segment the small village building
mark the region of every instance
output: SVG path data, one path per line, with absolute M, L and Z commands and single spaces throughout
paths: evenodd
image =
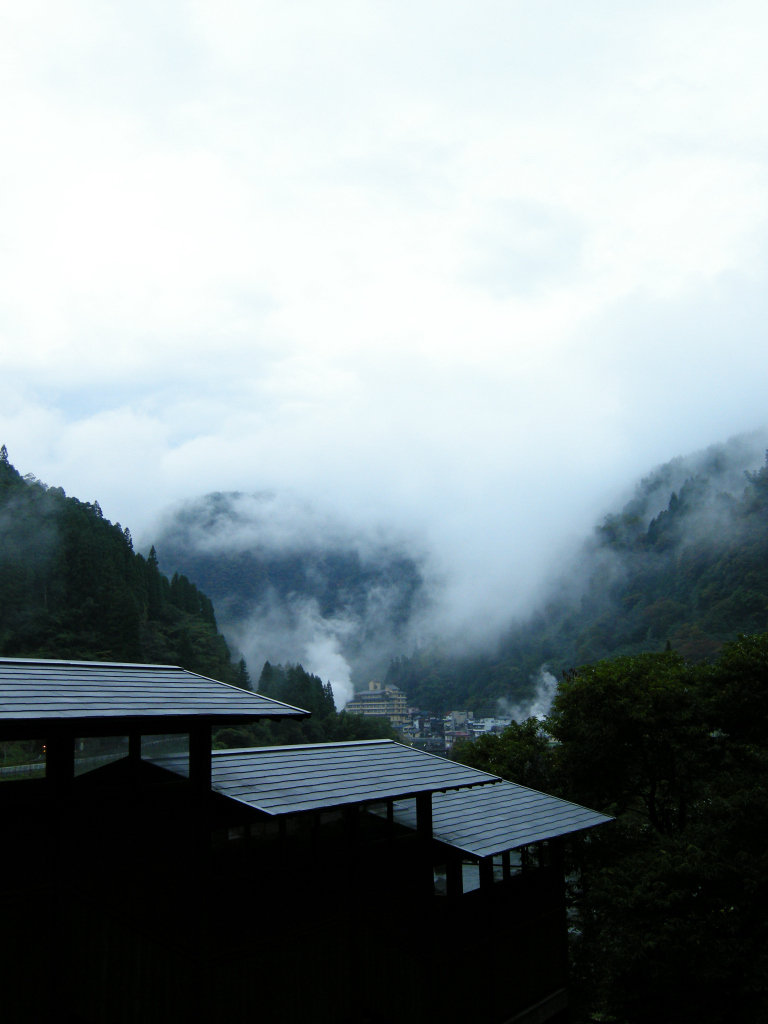
M 4 1020 L 126 1024 L 269 1022 L 417 1024 L 521 1024 L 566 1020 L 567 965 L 562 836 L 609 820 L 602 814 L 502 781 L 497 777 L 389 740 L 212 751 L 214 725 L 306 715 L 302 710 L 174 667 L 0 659 L 0 743 L 39 742 L 45 770 L 0 776 L 0 850 L 5 884 L 0 935 Z

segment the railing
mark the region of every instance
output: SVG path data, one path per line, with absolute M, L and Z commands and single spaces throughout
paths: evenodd
M 14 765 L 0 767 L 0 776 L 31 775 L 44 774 L 46 766 L 45 760 L 26 764 Z

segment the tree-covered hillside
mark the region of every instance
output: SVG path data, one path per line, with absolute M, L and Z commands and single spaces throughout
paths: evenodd
M 335 654 L 346 662 L 354 682 L 359 684 L 382 675 L 391 657 L 409 645 L 412 620 L 423 610 L 427 597 L 419 558 L 405 541 L 363 530 L 289 494 L 231 492 L 207 494 L 169 512 L 154 534 L 162 568 L 171 573 L 178 571 L 197 581 L 215 603 L 220 626 L 253 665 L 311 659 L 312 650 L 331 641 Z
M 97 502 L 89 503 L 67 496 L 61 488 L 49 487 L 29 475 L 24 477 L 10 464 L 5 446 L 0 449 L 0 656 L 11 656 L 176 664 L 220 680 L 240 684 L 248 680 L 244 663 L 233 666 L 225 640 L 218 632 L 212 602 L 184 576 L 174 575 L 170 581 L 159 569 L 154 548 L 147 559 L 134 551 L 129 530 L 105 519 Z
M 768 624 L 768 464 L 752 471 L 744 467 L 760 465 L 754 455 L 754 438 L 738 438 L 692 457 L 667 463 L 639 483 L 635 496 L 620 512 L 607 516 L 579 557 L 564 573 L 548 599 L 527 621 L 514 623 L 493 652 L 481 657 L 452 658 L 429 648 L 393 661 L 386 679 L 406 690 L 412 702 L 423 708 L 441 710 L 450 705 L 490 711 L 499 697 L 521 704 L 534 692 L 536 675 L 544 664 L 555 673 L 608 657 L 663 650 L 668 644 L 690 662 L 706 661 L 715 657 L 726 640 L 765 629 Z
M 567 839 L 572 998 L 571 1015 L 576 1024 L 655 1024 L 660 1021 L 678 1024 L 760 1024 L 768 1018 L 768 855 L 765 838 L 768 827 L 768 728 L 768 634 L 727 642 L 715 662 L 692 664 L 673 651 L 607 660 L 577 670 L 562 681 L 549 718 L 514 724 L 503 734 L 481 738 L 454 752 L 466 764 L 611 814 L 616 820 Z

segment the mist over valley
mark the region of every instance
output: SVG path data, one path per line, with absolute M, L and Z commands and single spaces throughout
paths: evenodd
M 234 648 L 241 652 L 257 674 L 265 663 L 300 663 L 332 684 L 337 706 L 343 707 L 356 686 L 384 673 L 392 657 L 410 648 L 428 616 L 437 585 L 430 581 L 425 557 L 412 542 L 356 528 L 340 519 L 320 511 L 317 506 L 285 494 L 216 493 L 186 503 L 166 516 L 154 539 L 162 569 L 182 573 L 194 580 L 213 599 L 219 624 Z
M 490 596 L 500 605 L 485 635 L 476 631 L 474 603 L 464 605 L 466 628 L 457 627 L 464 583 L 459 568 L 412 536 L 356 525 L 292 494 L 223 492 L 191 500 L 167 512 L 152 536 L 163 570 L 188 575 L 213 599 L 218 622 L 234 650 L 242 653 L 256 678 L 264 662 L 297 663 L 331 683 L 338 707 L 372 677 L 402 686 L 413 705 L 438 712 L 465 706 L 479 714 L 509 712 L 518 718 L 546 713 L 556 678 L 567 669 L 606 657 L 663 649 L 667 642 L 691 662 L 713 658 L 724 642 L 742 632 L 762 631 L 768 622 L 768 523 L 764 515 L 766 430 L 758 430 L 674 459 L 650 471 L 635 487 L 631 497 L 554 566 L 541 566 L 540 596 L 521 614 L 516 605 L 514 579 L 506 595 L 495 588 Z M 513 534 L 488 539 L 501 547 L 525 543 L 525 537 Z

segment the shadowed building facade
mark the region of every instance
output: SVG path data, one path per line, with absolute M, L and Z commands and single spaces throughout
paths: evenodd
M 305 716 L 302 710 L 173 667 L 0 659 L 0 742 L 38 741 L 45 746 L 45 770 L 27 780 L 10 773 L 0 787 L 4 891 L 1 959 L 4 1019 L 157 1024 L 172 1022 L 433 1022 L 495 1024 L 565 1019 L 567 1003 L 566 929 L 560 836 L 607 820 L 604 816 L 392 741 L 382 741 L 211 751 L 211 729 L 218 724 Z

